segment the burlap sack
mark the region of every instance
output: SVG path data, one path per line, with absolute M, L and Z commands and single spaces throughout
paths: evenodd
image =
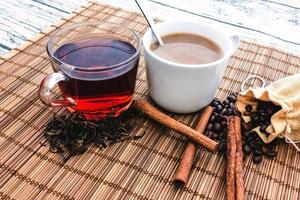
M 281 110 L 275 113 L 271 118 L 271 125 L 267 128 L 267 132 L 271 135 L 268 136 L 260 132 L 258 127 L 254 129 L 265 143 L 269 143 L 277 137 L 282 137 L 286 136 L 294 141 L 300 141 L 300 73 L 276 81 L 266 87 L 262 88 L 251 88 L 246 91 L 239 94 L 237 101 L 237 107 L 240 112 L 243 113 L 247 104 L 251 104 L 256 110 L 257 100 L 270 101 L 277 105 L 281 106 Z M 250 121 L 250 117 L 244 115 L 243 118 L 246 122 Z

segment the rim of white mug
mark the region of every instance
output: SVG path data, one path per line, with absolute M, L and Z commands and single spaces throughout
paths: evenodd
M 224 50 L 220 45 L 219 43 L 212 39 L 207 37 L 209 39 L 216 43 L 221 48 L 223 52 L 223 56 L 219 59 L 215 61 L 207 63 L 199 64 L 186 64 L 173 62 L 158 56 L 150 50 L 151 42 L 149 45 L 145 45 L 144 42 L 146 37 L 149 38 L 150 36 L 150 40 L 152 41 L 151 36 L 154 40 L 154 36 L 150 28 L 147 30 L 143 36 L 142 41 L 145 50 L 153 57 L 161 62 L 162 62 L 178 67 L 209 67 L 217 65 L 224 62 L 227 59 L 233 54 L 234 50 L 233 43 L 230 39 L 230 35 L 226 33 L 221 32 L 225 32 L 220 29 L 214 26 L 196 21 L 188 20 L 179 20 L 175 21 L 171 20 L 173 21 L 167 21 L 161 22 L 155 25 L 159 33 L 159 27 L 164 26 L 167 24 L 177 23 L 183 23 L 192 24 L 200 26 L 205 26 L 210 29 L 211 29 L 216 32 L 218 32 L 226 36 L 224 38 L 228 38 L 228 42 L 230 45 L 230 47 L 226 54 L 224 54 Z M 183 29 L 183 31 L 179 33 L 190 33 L 192 32 L 184 31 Z M 176 32 L 170 31 L 170 35 L 171 34 Z M 167 33 L 162 35 L 162 36 L 167 35 L 169 34 Z M 201 34 L 197 34 L 195 35 L 199 35 Z

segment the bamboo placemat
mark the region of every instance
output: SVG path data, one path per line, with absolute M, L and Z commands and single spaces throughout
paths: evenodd
M 39 84 L 44 77 L 52 71 L 45 49 L 47 41 L 54 31 L 66 25 L 79 22 L 100 20 L 124 24 L 141 35 L 145 32 L 147 26 L 144 20 L 139 14 L 106 5 L 94 3 L 90 3 L 50 27 L 0 59 L 0 192 L 0 199 L 6 199 L 113 199 L 117 198 L 126 199 L 225 199 L 225 174 L 226 160 L 221 156 L 210 153 L 202 149 L 198 150 L 197 159 L 193 166 L 190 178 L 186 187 L 182 189 L 176 189 L 172 184 L 172 178 L 184 148 L 186 139 L 150 120 L 144 120 L 137 123 L 134 133 L 146 130 L 146 135 L 140 140 L 119 143 L 102 150 L 92 147 L 84 155 L 73 157 L 63 165 L 59 155 L 49 152 L 48 146 L 43 146 L 42 128 L 52 116 L 53 110 L 44 106 L 38 99 L 37 92 Z M 300 199 L 300 154 L 286 144 L 282 144 L 278 146 L 279 153 L 275 159 L 264 159 L 260 165 L 254 165 L 249 156 L 245 161 L 244 178 L 245 182 L 247 199 Z M 273 48 L 264 46 L 248 41 L 242 41 L 239 49 L 231 59 L 217 94 L 218 98 L 223 98 L 231 91 L 239 91 L 242 81 L 251 74 L 258 74 L 270 82 L 300 71 L 300 58 Z M 146 85 L 145 68 L 141 57 L 136 88 L 136 97 L 149 98 Z M 180 115 L 171 115 L 177 119 L 191 126 L 198 114 Z M 63 109 L 54 112 L 65 112 Z

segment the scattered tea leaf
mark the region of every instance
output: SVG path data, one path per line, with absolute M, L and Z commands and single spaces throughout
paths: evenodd
M 133 127 L 132 122 L 135 117 L 141 117 L 140 113 L 134 110 L 129 109 L 118 117 L 114 117 L 110 116 L 105 119 L 101 121 L 88 121 L 82 116 L 78 113 L 72 113 L 68 118 L 64 115 L 60 116 L 54 115 L 50 121 L 45 127 L 44 131 L 44 135 L 50 146 L 50 151 L 56 153 L 60 153 L 63 157 L 65 163 L 71 156 L 82 154 L 87 151 L 87 150 L 90 145 L 94 145 L 102 149 L 107 147 L 112 144 L 126 140 L 136 140 L 142 138 L 145 133 L 138 135 L 130 135 L 131 127 Z

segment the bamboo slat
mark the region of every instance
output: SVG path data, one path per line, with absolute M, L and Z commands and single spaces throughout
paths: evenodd
M 85 21 L 108 21 L 123 24 L 134 30 L 142 37 L 148 26 L 139 14 L 95 2 L 91 2 L 53 25 L 0 59 L 0 198 L 15 199 L 124 199 L 136 198 L 141 199 L 225 199 L 225 187 L 226 161 L 224 157 L 207 151 L 203 149 L 198 149 L 196 161 L 193 166 L 188 183 L 183 189 L 176 189 L 171 182 L 187 140 L 178 134 L 150 120 L 145 119 L 137 121 L 133 132 L 138 134 L 146 130 L 146 134 L 141 140 L 118 143 L 103 150 L 91 147 L 84 155 L 73 157 L 63 165 L 60 156 L 49 152 L 48 146 L 43 145 L 42 129 L 54 113 L 67 113 L 64 109 L 53 110 L 44 106 L 37 97 L 37 89 L 43 77 L 52 72 L 51 64 L 47 58 L 45 47 L 47 41 L 54 31 L 67 25 Z M 250 157 L 246 158 L 244 173 L 246 199 L 300 199 L 300 155 L 290 146 L 282 143 L 278 148 L 278 156 L 274 159 L 264 159 L 260 165 L 254 165 Z M 231 92 L 239 91 L 242 81 L 250 75 L 259 75 L 265 78 L 268 83 L 283 77 L 300 72 L 300 57 L 286 53 L 272 47 L 265 46 L 249 41 L 242 41 L 239 49 L 231 58 L 216 96 L 222 99 Z M 142 55 L 136 85 L 135 98 L 149 99 L 146 82 L 145 68 Z M 196 113 L 183 115 L 169 114 L 173 117 L 191 126 L 198 117 Z

